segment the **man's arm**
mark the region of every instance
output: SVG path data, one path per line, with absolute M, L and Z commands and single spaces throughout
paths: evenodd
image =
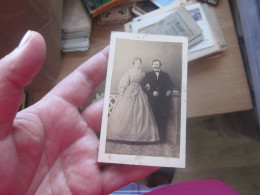
M 141 86 L 143 90 L 146 94 L 149 94 L 151 90 L 151 84 L 149 82 L 149 75 L 147 72 L 141 82 Z
M 172 92 L 173 88 L 174 90 L 174 85 L 169 75 L 167 74 L 169 73 L 164 73 L 164 85 L 163 83 L 165 90 L 165 96 L 167 97 L 171 96 Z

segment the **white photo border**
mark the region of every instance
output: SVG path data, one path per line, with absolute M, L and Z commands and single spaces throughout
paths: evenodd
M 186 37 L 175 36 L 159 35 L 152 35 L 135 33 L 119 32 L 111 32 L 110 49 L 108 63 L 105 91 L 104 104 L 102 120 L 101 128 L 100 141 L 98 160 L 99 162 L 110 163 L 122 164 L 137 165 L 156 166 L 161 167 L 172 167 L 185 168 L 186 162 L 185 157 L 186 159 L 186 114 L 187 92 L 187 67 L 188 41 Z M 114 54 L 116 46 L 116 39 L 142 40 L 146 41 L 159 42 L 163 42 L 182 43 L 182 74 L 181 97 L 181 104 L 180 139 L 180 153 L 179 158 L 164 157 L 146 156 L 133 155 L 113 154 L 105 152 L 107 127 L 108 118 L 109 100 L 111 85 L 113 66 L 114 59 L 115 55 Z

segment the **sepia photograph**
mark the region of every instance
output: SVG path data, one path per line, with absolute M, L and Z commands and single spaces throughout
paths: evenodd
M 100 140 L 99 157 L 99 162 L 140 165 L 170 167 L 185 167 L 186 129 L 187 68 L 187 60 L 188 42 L 187 38 L 178 36 L 154 35 L 119 32 L 111 32 L 110 48 L 105 93 L 104 107 L 102 121 Z

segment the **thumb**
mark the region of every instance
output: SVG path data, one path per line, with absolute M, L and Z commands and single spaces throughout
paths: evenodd
M 37 74 L 41 67 L 45 58 L 46 52 L 46 47 L 45 42 L 43 38 L 38 32 L 28 31 L 24 36 L 18 47 L 9 54 L 0 60 L 0 140 L 7 135 L 12 125 L 15 116 L 17 112 L 21 102 L 23 96 L 23 92 L 24 86 L 31 82 L 32 78 Z

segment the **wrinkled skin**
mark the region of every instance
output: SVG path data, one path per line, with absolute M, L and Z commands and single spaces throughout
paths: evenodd
M 32 106 L 22 111 L 17 113 L 20 104 L 22 99 L 24 86 L 28 84 L 40 69 L 44 61 L 46 50 L 44 40 L 41 35 L 35 32 L 31 31 L 27 40 L 8 55 L 0 61 L 0 182 L 0 194 L 42 194 L 46 195 L 51 194 L 107 194 L 129 183 L 142 178 L 149 174 L 157 168 L 153 167 L 131 166 L 126 165 L 108 164 L 102 165 L 97 160 L 99 140 L 96 134 L 100 131 L 103 102 L 102 99 L 79 112 L 79 107 L 85 102 L 92 92 L 95 87 L 105 78 L 108 54 L 108 47 L 84 63 L 67 77 L 59 83 L 44 97 L 38 102 Z

